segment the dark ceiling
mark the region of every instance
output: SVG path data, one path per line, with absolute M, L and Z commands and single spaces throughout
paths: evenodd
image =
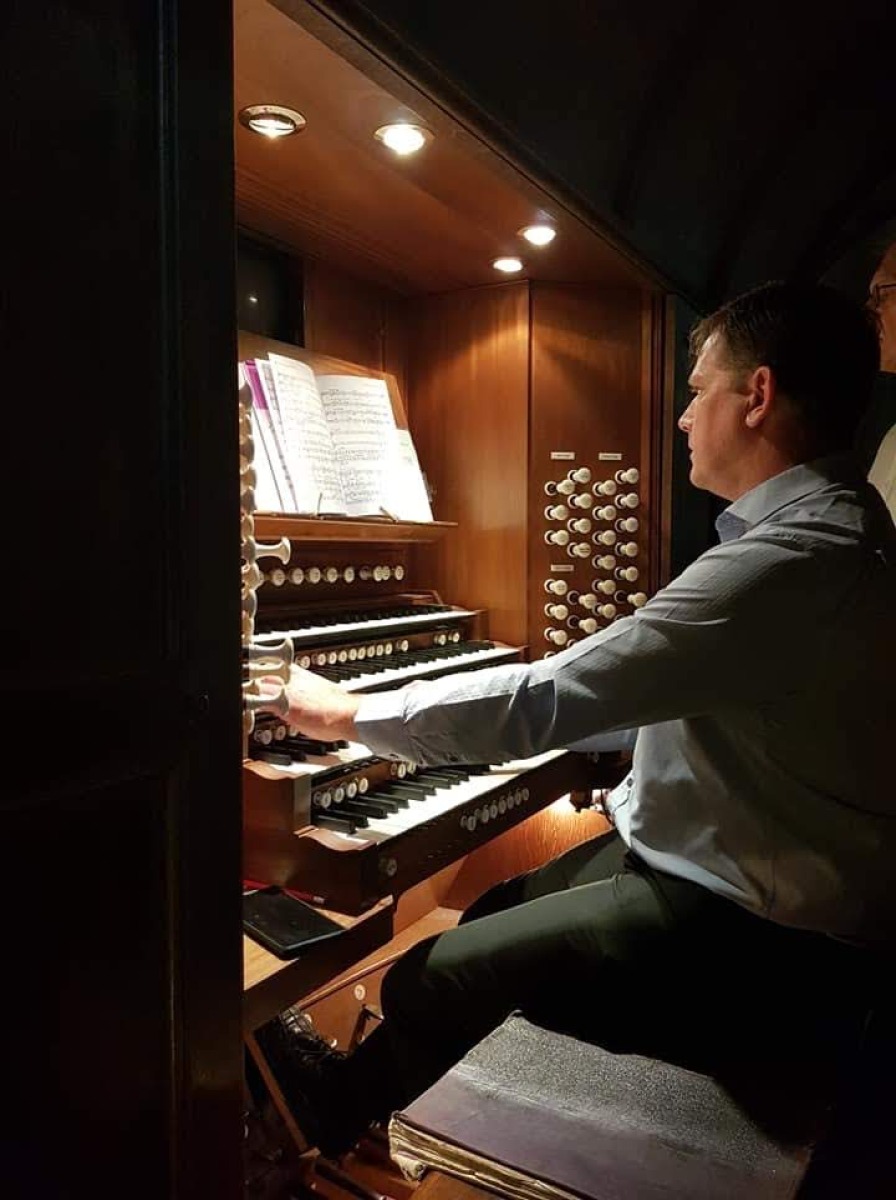
M 701 308 L 773 276 L 837 274 L 851 287 L 866 268 L 869 241 L 896 212 L 896 0 L 855 0 L 833 6 L 764 0 L 733 4 L 718 0 L 590 0 L 554 0 L 542 6 L 487 0 L 424 3 L 419 0 L 333 0 L 318 6 L 347 23 L 382 55 L 568 202 L 652 265 L 673 287 Z

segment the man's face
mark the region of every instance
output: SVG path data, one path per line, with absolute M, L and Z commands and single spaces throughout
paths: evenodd
M 896 242 L 886 252 L 871 281 L 870 290 L 873 302 L 875 288 L 880 287 L 876 309 L 880 325 L 881 355 L 881 370 L 896 373 L 896 285 L 896 255 Z
M 678 422 L 680 429 L 687 434 L 691 459 L 690 480 L 696 487 L 707 490 L 725 499 L 733 500 L 742 492 L 739 484 L 742 456 L 748 439 L 744 420 L 749 392 L 743 373 L 735 370 L 730 366 L 727 348 L 720 334 L 715 333 L 704 343 L 689 378 L 692 399 Z

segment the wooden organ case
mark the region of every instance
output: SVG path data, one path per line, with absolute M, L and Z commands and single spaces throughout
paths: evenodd
M 245 0 L 236 6 L 236 107 L 269 102 L 294 107 L 309 119 L 302 134 L 271 144 L 236 126 L 236 196 L 239 225 L 303 260 L 305 347 L 286 346 L 241 333 L 240 358 L 271 350 L 387 378 L 405 406 L 396 415 L 411 431 L 432 493 L 433 525 L 255 514 L 257 541 L 289 540 L 289 559 L 260 565 L 255 641 L 290 636 L 296 660 L 363 690 L 457 668 L 554 653 L 635 608 L 658 583 L 661 303 L 652 277 L 309 4 Z M 604 828 L 600 814 L 551 807 L 559 797 L 615 782 L 620 768 L 563 752 L 503 769 L 422 771 L 366 756 L 355 747 L 302 745 L 273 716 L 257 719 L 244 772 L 244 875 L 321 897 L 329 908 L 377 927 L 355 953 L 372 979 L 401 946 L 446 925 L 487 885 Z M 348 1004 L 375 1003 L 376 994 L 344 957 L 283 965 L 247 947 L 247 1031 L 293 1000 L 322 1007 L 326 1029 L 346 1037 L 357 1024 L 334 999 L 348 980 Z M 434 134 L 414 160 L 395 159 L 371 136 L 378 126 L 395 119 L 419 121 Z M 541 251 L 520 240 L 519 229 L 540 218 L 556 227 L 556 240 Z M 512 251 L 525 259 L 518 276 L 500 283 L 491 260 Z

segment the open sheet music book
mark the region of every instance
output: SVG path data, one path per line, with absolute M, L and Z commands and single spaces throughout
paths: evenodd
M 358 517 L 389 516 L 401 521 L 432 522 L 433 518 L 423 478 L 409 432 L 397 426 L 385 379 L 351 374 L 317 374 L 305 363 L 284 355 L 271 353 L 240 363 L 252 393 L 257 507 L 262 511 Z

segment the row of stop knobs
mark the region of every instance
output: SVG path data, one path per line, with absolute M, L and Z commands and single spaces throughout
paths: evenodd
M 598 579 L 591 582 L 593 591 L 585 593 L 569 590 L 562 600 L 548 602 L 544 607 L 544 614 L 553 621 L 565 623 L 566 629 L 550 627 L 544 630 L 545 639 L 555 645 L 565 645 L 570 637 L 566 628 L 583 634 L 595 633 L 600 627 L 596 618 L 600 617 L 610 621 L 620 613 L 619 606 L 630 605 L 635 609 L 647 603 L 648 596 L 642 592 L 631 593 L 618 589 L 612 579 Z M 587 615 L 580 615 L 570 611 L 573 604 L 581 607 Z M 551 580 L 547 582 L 556 584 L 562 581 Z M 606 598 L 612 596 L 612 601 Z
M 636 541 L 619 540 L 625 535 L 637 533 L 641 525 L 633 511 L 641 505 L 638 492 L 623 490 L 640 482 L 640 471 L 634 467 L 619 469 L 613 477 L 592 483 L 592 473 L 589 467 L 576 467 L 564 479 L 546 482 L 544 491 L 553 501 L 544 508 L 545 519 L 562 525 L 545 531 L 544 540 L 549 547 L 563 549 L 572 560 L 589 560 L 594 569 L 607 572 L 606 576 L 592 579 L 588 591 L 575 591 L 565 579 L 548 578 L 544 586 L 550 597 L 542 610 L 552 624 L 543 630 L 545 640 L 558 649 L 574 642 L 576 637 L 597 632 L 600 627 L 599 619 L 607 622 L 646 603 L 648 598 L 645 592 L 630 592 L 621 585 L 637 583 L 639 571 L 632 561 L 638 557 L 641 549 Z
M 405 569 L 403 565 L 378 564 L 374 566 L 364 565 L 357 568 L 351 565 L 340 568 L 334 566 L 322 567 L 295 567 L 287 570 L 282 567 L 273 569 L 265 575 L 264 581 L 276 587 L 281 587 L 288 583 L 294 586 L 311 585 L 322 583 L 334 584 L 338 582 L 352 583 L 357 580 L 364 581 L 385 582 L 393 579 L 400 582 L 405 576 Z
M 592 471 L 587 467 L 579 467 L 569 471 L 566 478 L 560 481 L 548 481 L 545 485 L 545 492 L 550 496 L 572 496 L 578 486 L 592 483 Z M 594 483 L 592 489 L 594 497 L 608 497 L 616 495 L 620 486 L 638 484 L 641 475 L 637 468 L 632 467 L 617 471 L 612 479 L 601 480 Z M 584 494 L 572 502 L 582 507 L 587 507 L 589 502 L 582 503 Z M 626 507 L 626 503 L 620 498 L 616 501 Z M 634 496 L 635 506 L 638 498 Z
M 565 547 L 567 554 L 572 557 L 588 558 L 593 554 L 592 545 L 588 542 L 571 542 L 571 534 L 566 530 L 552 530 L 545 533 L 545 542 L 549 545 Z M 608 529 L 595 532 L 590 541 L 597 547 L 614 547 L 614 552 L 630 558 L 638 557 L 639 549 L 637 542 L 618 542 L 618 532 Z

